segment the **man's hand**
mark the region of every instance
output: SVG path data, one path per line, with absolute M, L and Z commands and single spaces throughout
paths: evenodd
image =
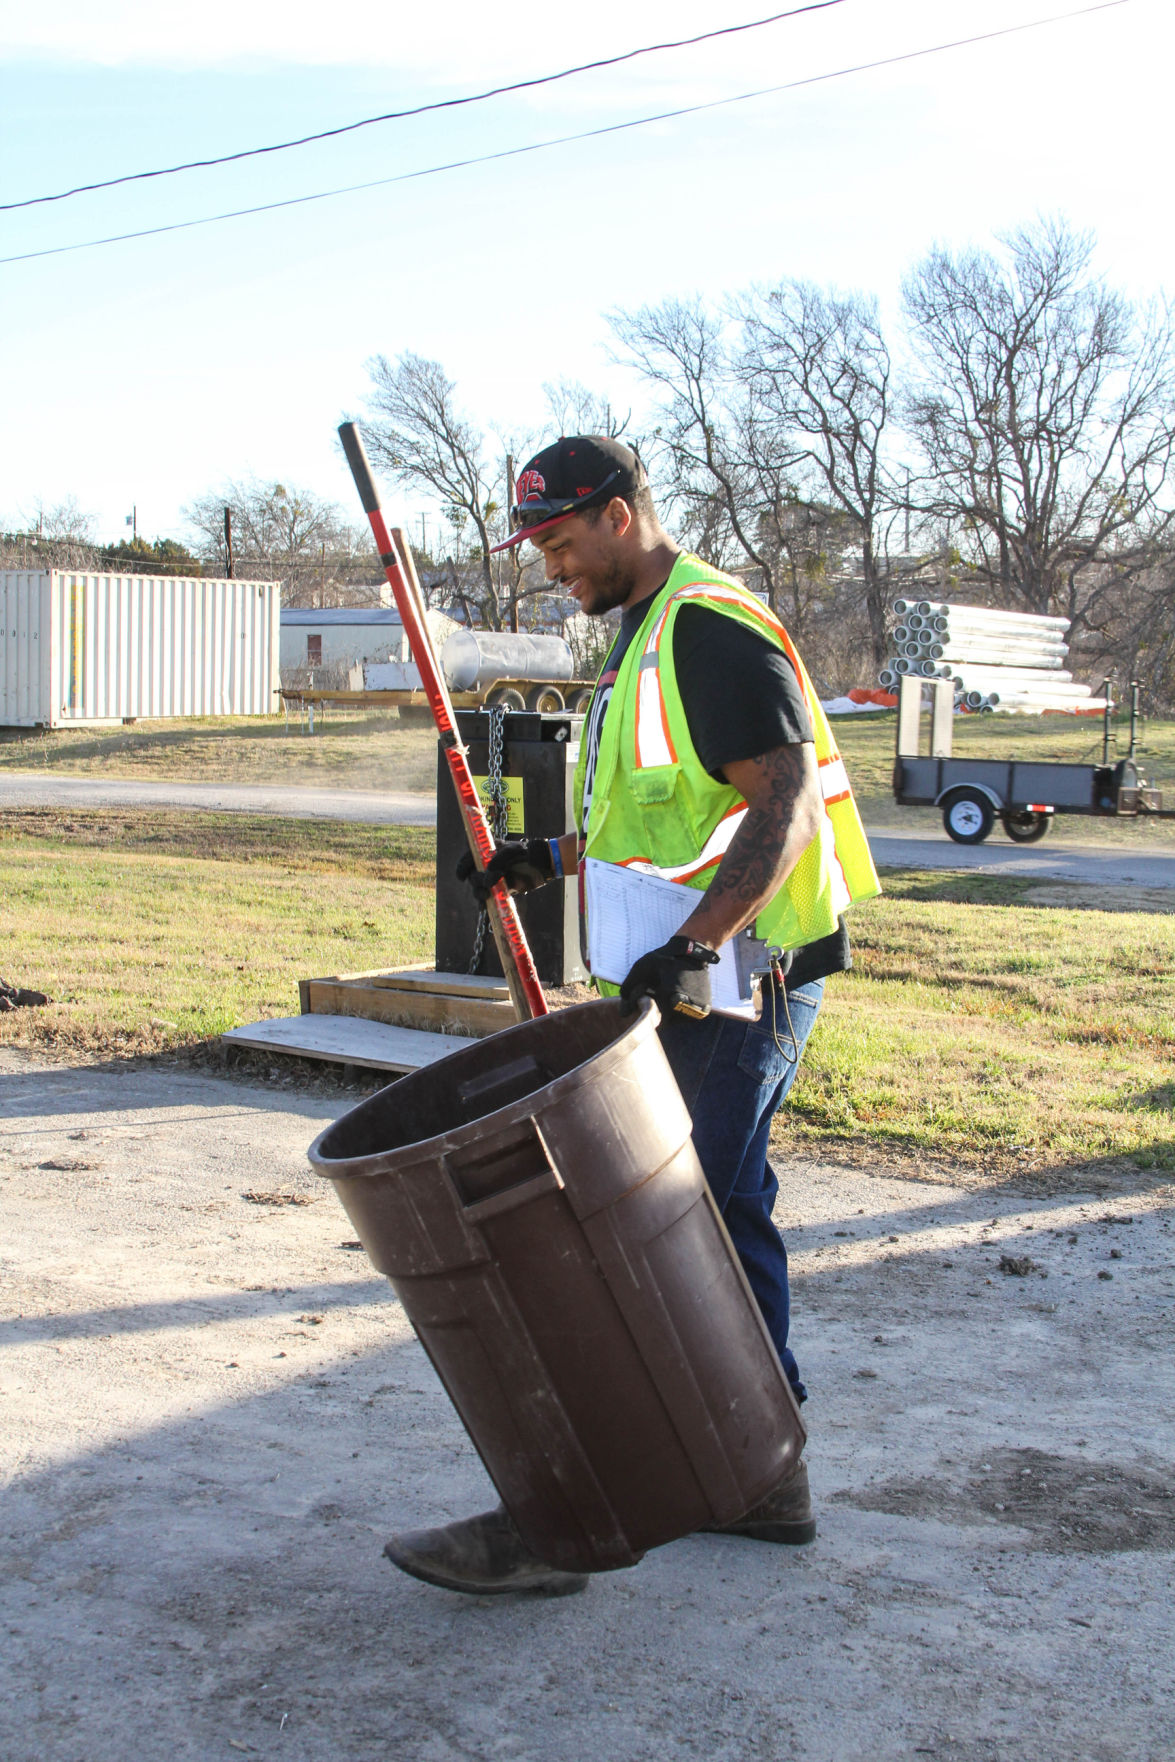
M 636 961 L 620 987 L 621 1014 L 634 1014 L 640 998 L 648 995 L 655 1001 L 663 1014 L 678 1013 L 696 1019 L 706 1018 L 711 1008 L 711 988 L 708 967 L 718 962 L 719 954 L 706 945 L 678 934 L 661 947 L 645 954 Z
M 549 843 L 544 838 L 503 842 L 497 849 L 484 870 L 478 871 L 471 851 L 464 851 L 455 868 L 458 880 L 467 881 L 481 904 L 485 903 L 498 881 L 504 881 L 510 893 L 526 893 L 555 879 L 555 867 Z

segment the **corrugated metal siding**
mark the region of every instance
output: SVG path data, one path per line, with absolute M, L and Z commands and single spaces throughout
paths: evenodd
M 49 720 L 49 644 L 47 640 L 49 585 L 47 572 L 0 572 L 0 726 L 36 726 Z
M 20 582 L 39 583 L 39 611 L 35 627 L 31 617 L 7 619 L 0 659 L 0 723 L 63 725 L 116 719 L 266 714 L 277 705 L 280 584 L 53 571 L 37 576 L 0 575 L 6 611 L 11 600 L 20 607 Z M 8 689 L 8 675 L 26 682 L 39 663 L 40 686 L 34 704 L 30 687 Z M 29 714 L 14 715 L 27 702 Z

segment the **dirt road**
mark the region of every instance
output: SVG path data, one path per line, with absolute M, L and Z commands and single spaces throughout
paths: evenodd
M 489 1484 L 388 1288 L 347 1244 L 350 1226 L 304 1165 L 305 1145 L 334 1108 L 325 1099 L 160 1070 L 62 1069 L 0 1052 L 0 1177 L 6 1293 L 0 1416 L 6 1474 L 0 1751 L 8 1762 L 206 1762 L 246 1755 L 295 1762 L 563 1762 L 591 1756 L 606 1762 L 883 1762 L 925 1755 L 961 1762 L 1165 1762 L 1175 1750 L 1169 1599 L 1175 1531 L 1170 1193 L 972 1191 L 799 1161 L 785 1169 L 781 1211 L 796 1274 L 794 1338 L 810 1388 L 811 1462 L 822 1533 L 798 1552 L 707 1535 L 680 1541 L 570 1600 L 466 1600 L 401 1577 L 379 1555 L 390 1527 L 463 1515 L 491 1501 Z M 999 1271 L 1002 1254 L 1034 1262 L 1022 1276 Z
M 62 776 L 53 772 L 0 772 L 0 807 L 118 808 L 150 806 L 253 813 L 386 824 L 435 825 L 435 796 L 410 791 L 388 792 L 312 789 L 282 785 L 242 785 Z M 1175 889 L 1175 851 L 1158 845 L 1126 850 L 1084 844 L 1067 828 L 1052 832 L 1042 846 L 1014 846 L 997 833 L 990 843 L 969 847 L 952 843 L 937 825 L 870 831 L 871 844 L 879 866 L 956 869 L 981 868 L 997 874 L 1116 886 Z
M 407 791 L 366 791 L 269 785 L 250 785 L 142 779 L 114 779 L 61 775 L 47 770 L 43 772 L 0 772 L 0 807 L 105 808 L 163 807 L 212 811 L 232 811 L 300 818 L 329 819 L 385 824 L 436 825 L 435 794 Z

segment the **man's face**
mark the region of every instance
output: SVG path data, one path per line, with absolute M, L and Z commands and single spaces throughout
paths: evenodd
M 600 615 L 626 602 L 636 584 L 632 546 L 624 541 L 632 528 L 633 512 L 624 501 L 615 497 L 593 523 L 587 516 L 576 514 L 533 541 L 543 553 L 547 580 L 564 588 L 588 615 Z

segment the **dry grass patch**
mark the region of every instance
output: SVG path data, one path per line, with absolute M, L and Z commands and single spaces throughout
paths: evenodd
M 436 786 L 436 735 L 431 727 L 405 726 L 389 712 L 340 710 L 316 716 L 316 731 L 312 737 L 295 718 L 287 724 L 284 717 L 191 719 L 137 723 L 127 727 L 0 732 L 0 769 L 37 770 L 111 778 L 346 788 L 360 790 L 390 789 L 429 792 Z

